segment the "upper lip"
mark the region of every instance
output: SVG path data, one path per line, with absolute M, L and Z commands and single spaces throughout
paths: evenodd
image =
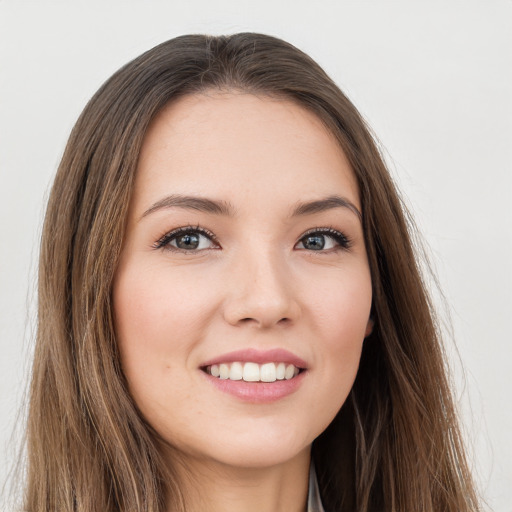
M 217 364 L 236 362 L 252 362 L 262 364 L 272 362 L 278 363 L 281 362 L 288 364 L 292 364 L 297 367 L 303 369 L 307 368 L 307 364 L 304 360 L 287 350 L 279 348 L 267 350 L 261 350 L 250 348 L 231 352 L 217 356 L 204 362 L 200 367 L 205 367 Z

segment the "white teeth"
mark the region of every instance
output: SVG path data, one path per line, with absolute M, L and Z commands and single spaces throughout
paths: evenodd
M 276 379 L 276 365 L 273 363 L 266 363 L 261 366 L 260 373 L 260 380 L 263 382 L 274 382 Z
M 260 365 L 256 363 L 252 362 L 241 363 L 241 362 L 215 364 L 207 367 L 206 370 L 211 376 L 225 380 L 231 380 L 236 381 L 243 380 L 247 382 L 274 382 L 277 380 L 289 380 L 299 374 L 299 368 L 291 364 L 286 364 L 282 362 L 277 363 L 271 362 Z
M 288 380 L 292 378 L 293 378 L 294 374 L 295 366 L 291 364 L 290 364 L 286 366 L 285 375 L 285 379 Z
M 256 363 L 245 363 L 243 369 L 243 380 L 249 382 L 256 382 L 260 380 L 260 366 Z
M 229 366 L 226 364 L 220 364 L 219 368 L 220 378 L 224 380 L 229 378 Z
M 232 380 L 242 380 L 243 376 L 243 372 L 244 372 L 242 364 L 238 362 L 233 362 L 231 366 L 229 374 L 229 379 Z

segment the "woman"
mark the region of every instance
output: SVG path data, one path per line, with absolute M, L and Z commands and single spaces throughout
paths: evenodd
M 406 216 L 374 142 L 358 112 L 315 62 L 292 46 L 269 35 L 239 34 L 227 37 L 185 36 L 166 42 L 131 62 L 108 80 L 88 104 L 72 132 L 51 193 L 44 228 L 40 265 L 38 334 L 29 416 L 27 510 L 122 510 L 155 511 L 193 510 L 466 511 L 479 509 L 458 431 L 436 323 L 414 256 Z

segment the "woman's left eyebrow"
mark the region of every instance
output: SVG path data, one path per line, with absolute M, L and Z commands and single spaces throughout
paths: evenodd
M 313 214 L 318 213 L 335 208 L 340 208 L 338 207 L 346 208 L 356 215 L 361 222 L 362 220 L 362 215 L 360 211 L 351 201 L 346 198 L 334 195 L 323 199 L 306 202 L 302 202 L 297 204 L 292 213 L 292 217 L 297 216 Z

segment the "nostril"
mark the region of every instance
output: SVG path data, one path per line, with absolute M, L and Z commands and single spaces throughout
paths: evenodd
M 260 321 L 255 318 L 250 317 L 246 317 L 239 320 L 240 325 L 241 324 L 247 324 L 254 323 L 259 325 L 264 326 L 265 322 Z M 283 325 L 281 326 L 287 325 L 291 323 L 291 319 L 287 317 L 282 318 L 276 322 L 276 325 Z
M 239 323 L 245 324 L 252 323 L 250 322 L 258 323 L 256 319 L 248 317 L 247 318 L 243 318 L 239 320 Z

